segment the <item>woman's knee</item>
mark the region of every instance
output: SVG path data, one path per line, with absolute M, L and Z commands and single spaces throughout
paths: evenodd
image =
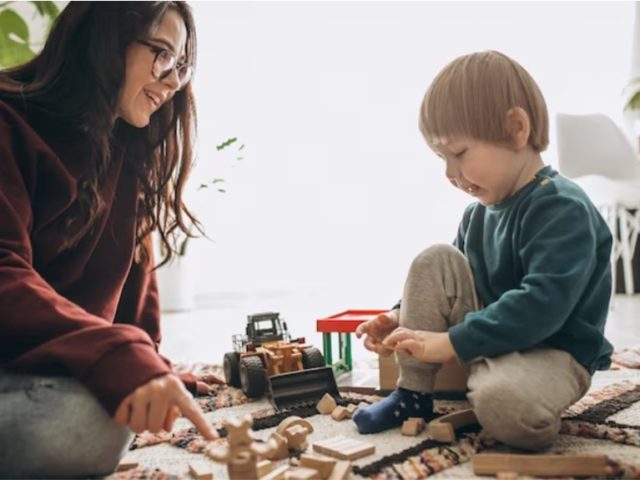
M 3 415 L 0 415 L 0 442 L 2 446 L 0 456 L 0 475 L 16 477 L 67 477 L 101 475 L 112 472 L 126 452 L 133 436 L 128 428 L 116 425 L 104 409 L 87 389 L 70 379 L 38 379 L 26 389 L 13 391 L 10 395 L 4 395 Z

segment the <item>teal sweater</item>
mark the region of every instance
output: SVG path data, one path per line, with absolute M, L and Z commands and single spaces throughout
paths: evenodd
M 466 209 L 454 244 L 468 257 L 473 272 L 479 299 L 485 308 L 466 314 L 464 322 L 449 328 L 450 339 L 459 358 L 466 362 L 482 357 L 490 357 L 540 346 L 546 346 L 567 351 L 591 372 L 608 368 L 612 347 L 603 334 L 611 293 L 611 277 L 610 260 L 612 237 L 609 228 L 595 207 L 579 187 L 547 166 L 538 172 L 534 180 L 500 204 L 485 207 L 475 202 Z

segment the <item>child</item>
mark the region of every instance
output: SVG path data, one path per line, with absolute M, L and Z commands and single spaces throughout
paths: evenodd
M 129 446 L 133 432 L 169 430 L 180 412 L 209 440 L 218 437 L 191 395 L 209 387 L 193 376 L 179 376 L 158 350 L 161 337 L 157 288 L 150 242 L 152 229 L 167 247 L 176 232 L 188 232 L 191 215 L 183 204 L 183 186 L 192 164 L 195 115 L 190 79 L 195 59 L 195 28 L 189 7 L 181 2 L 70 2 L 57 20 L 41 53 L 28 63 L 0 72 L 0 353 L 0 477 L 92 477 L 111 473 Z
M 542 162 L 540 154 L 548 145 L 548 116 L 543 96 L 526 69 L 500 52 L 490 51 L 458 57 L 439 73 L 425 95 L 420 114 L 420 128 L 430 148 L 445 162 L 447 180 L 476 199 L 465 211 L 453 246 L 438 245 L 421 252 L 411 265 L 401 301 L 394 309 L 359 326 L 357 336 L 366 335 L 365 348 L 383 354 L 395 352 L 401 370 L 396 391 L 382 401 L 356 413 L 354 420 L 361 433 L 372 433 L 398 426 L 409 416 L 432 417 L 433 380 L 440 364 L 456 358 L 469 365 L 468 398 L 483 429 L 498 440 L 518 448 L 537 450 L 550 445 L 559 430 L 561 413 L 588 392 L 593 372 L 609 368 L 612 347 L 603 334 L 611 292 L 610 258 L 613 238 L 601 215 L 579 187 Z

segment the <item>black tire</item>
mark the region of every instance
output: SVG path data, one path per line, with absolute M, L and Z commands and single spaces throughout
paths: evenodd
M 242 389 L 247 397 L 254 398 L 260 398 L 265 392 L 267 376 L 266 375 L 266 370 L 260 357 L 258 356 L 249 356 L 240 359 L 240 380 Z
M 325 360 L 323 355 L 319 349 L 314 347 L 306 349 L 302 351 L 302 361 L 304 369 L 316 368 L 325 366 Z
M 229 352 L 225 353 L 223 361 L 223 366 L 225 378 L 226 383 L 230 386 L 237 388 L 241 388 L 240 377 L 240 354 L 237 352 Z

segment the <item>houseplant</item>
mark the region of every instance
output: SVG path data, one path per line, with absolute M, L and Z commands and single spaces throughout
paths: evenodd
M 158 268 L 157 272 L 160 295 L 160 302 L 161 310 L 167 312 L 174 312 L 187 311 L 193 309 L 195 299 L 193 273 L 194 259 L 186 258 L 192 241 L 200 236 L 196 234 L 181 235 L 175 245 L 175 253 L 171 260 Z M 231 137 L 216 146 L 216 153 L 229 153 L 222 158 L 228 160 L 233 157 L 233 163 L 243 160 L 242 154 L 245 145 L 238 141 L 237 137 Z M 202 183 L 196 188 L 196 194 L 200 196 L 207 192 L 212 192 L 216 194 L 226 194 L 225 179 L 219 177 L 215 177 Z M 155 242 L 160 253 L 159 258 L 163 257 L 165 253 L 160 242 Z M 205 232 L 201 232 L 203 237 L 209 239 Z
M 60 10 L 54 1 L 32 1 L 28 2 L 6 1 L 0 3 L 0 66 L 9 67 L 27 62 L 31 59 L 42 46 L 42 41 L 47 35 Z

